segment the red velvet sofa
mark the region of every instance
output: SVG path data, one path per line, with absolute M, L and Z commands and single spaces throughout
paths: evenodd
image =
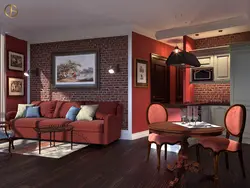
M 99 144 L 106 145 L 120 138 L 122 125 L 123 111 L 123 106 L 118 102 L 99 102 L 59 101 L 35 101 L 31 103 L 40 107 L 41 118 L 19 118 L 15 119 L 16 112 L 14 111 L 8 112 L 6 116 L 6 120 L 10 122 L 11 127 L 15 132 L 15 137 L 18 138 L 37 139 L 37 134 L 34 129 L 35 126 L 61 125 L 66 124 L 74 126 L 73 138 L 73 142 L 78 143 Z M 85 104 L 100 104 L 96 112 L 95 117 L 93 121 L 71 121 L 65 118 L 66 114 L 71 106 L 79 107 Z M 70 141 L 70 132 L 64 133 L 56 133 L 56 141 Z M 44 133 L 46 134 L 42 134 L 42 139 L 47 140 L 49 139 L 49 134 Z

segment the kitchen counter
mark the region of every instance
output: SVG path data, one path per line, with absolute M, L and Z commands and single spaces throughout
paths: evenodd
M 163 103 L 163 105 L 167 108 L 184 108 L 188 106 L 230 106 L 230 103 L 224 102 L 226 103 L 218 102 L 220 103 L 216 102 L 209 102 L 207 103 L 175 103 L 171 104 Z

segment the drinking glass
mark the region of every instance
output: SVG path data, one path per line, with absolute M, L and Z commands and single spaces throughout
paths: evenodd
M 187 109 L 185 108 L 181 108 L 181 119 L 183 120 L 181 120 L 183 124 L 185 123 L 185 119 L 187 115 Z
M 193 119 L 195 122 L 195 126 L 196 124 L 197 119 L 198 121 L 198 106 L 194 106 L 192 107 L 193 113 Z
M 193 114 L 192 110 L 192 106 L 187 106 L 187 118 L 189 122 L 189 125 L 193 117 L 193 116 L 192 112 Z

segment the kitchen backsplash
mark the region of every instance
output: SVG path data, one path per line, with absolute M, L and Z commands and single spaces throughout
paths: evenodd
M 221 84 L 215 83 L 217 84 L 194 84 L 194 98 L 195 102 L 217 102 L 226 103 L 230 102 L 230 83 L 225 83 Z

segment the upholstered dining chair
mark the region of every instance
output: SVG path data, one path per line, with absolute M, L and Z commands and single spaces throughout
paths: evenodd
M 239 158 L 242 171 L 244 179 L 246 177 L 242 152 L 242 139 L 245 126 L 246 118 L 246 109 L 244 105 L 240 104 L 236 104 L 232 106 L 227 110 L 227 111 L 224 118 L 224 123 L 227 131 L 226 134 L 226 138 L 222 137 L 209 137 L 199 138 L 198 140 L 198 144 L 196 150 L 197 159 L 199 162 L 199 146 L 200 144 L 203 148 L 212 150 L 214 154 L 214 180 L 218 179 L 218 168 L 219 156 L 221 152 L 225 152 L 225 156 L 226 168 L 229 169 L 228 153 L 230 152 L 234 152 L 238 153 Z M 238 138 L 238 141 L 231 140 L 229 136 L 233 136 Z
M 8 122 L 0 122 L 0 142 L 1 140 L 5 141 L 9 141 L 9 153 L 11 153 L 11 146 L 12 148 L 13 149 L 14 149 L 14 145 L 13 143 L 14 137 L 14 133 L 10 128 L 10 126 Z M 6 129 L 8 128 L 9 130 Z
M 160 166 L 161 150 L 162 145 L 165 145 L 165 161 L 167 158 L 167 144 L 172 145 L 177 144 L 181 140 L 180 136 L 174 135 L 161 135 L 154 133 L 149 133 L 148 140 L 148 149 L 147 162 L 149 159 L 151 148 L 151 144 L 154 143 L 156 144 L 158 163 L 157 169 L 160 170 Z M 147 111 L 147 120 L 148 124 L 152 124 L 155 123 L 168 121 L 168 113 L 166 108 L 161 104 L 155 103 L 153 103 L 149 105 Z

